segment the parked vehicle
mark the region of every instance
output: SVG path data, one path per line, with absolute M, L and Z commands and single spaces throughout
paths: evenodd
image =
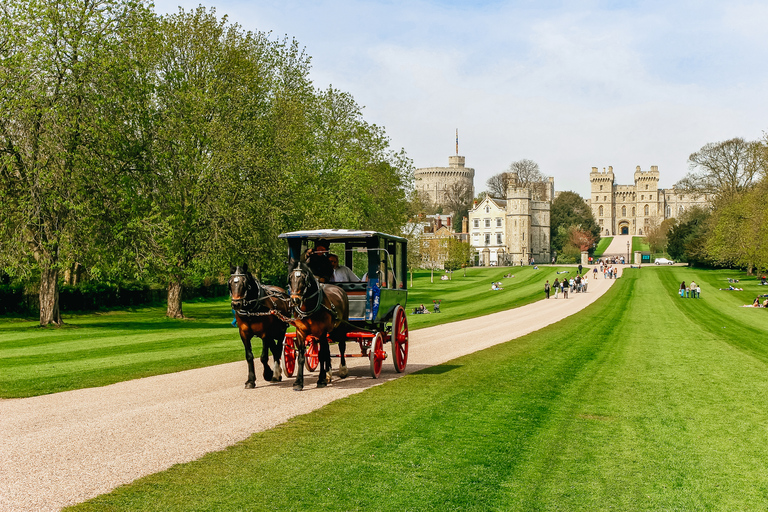
M 656 258 L 655 260 L 655 264 L 658 265 L 666 264 L 667 265 L 673 265 L 675 262 L 666 258 L 660 257 L 662 258 Z

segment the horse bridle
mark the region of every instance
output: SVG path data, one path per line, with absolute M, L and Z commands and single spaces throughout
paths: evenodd
M 319 283 L 315 279 L 315 284 L 316 290 L 308 296 L 297 294 L 294 290 L 290 290 L 290 299 L 298 299 L 298 304 L 293 304 L 293 309 L 296 315 L 300 318 L 306 318 L 317 312 L 323 305 L 323 300 L 322 289 Z M 304 277 L 305 289 L 308 288 L 310 271 L 306 271 L 298 266 L 290 272 L 293 272 L 295 277 Z M 307 299 L 310 299 L 316 296 L 318 297 L 317 303 L 311 311 L 306 312 L 300 309 Z

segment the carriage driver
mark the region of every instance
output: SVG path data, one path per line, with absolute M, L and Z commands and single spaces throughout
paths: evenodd
M 327 283 L 331 282 L 334 273 L 334 269 L 328 257 L 329 242 L 325 240 L 318 240 L 315 244 L 314 249 L 310 248 L 303 255 L 302 259 L 321 283 Z

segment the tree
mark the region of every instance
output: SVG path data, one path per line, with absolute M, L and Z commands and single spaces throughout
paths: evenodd
M 689 164 L 691 171 L 682 180 L 675 184 L 675 188 L 691 192 L 711 195 L 722 198 L 728 199 L 749 187 L 760 172 L 766 173 L 766 162 L 763 144 L 759 142 L 752 142 L 746 141 L 742 138 L 734 138 L 726 141 L 706 144 L 698 151 L 689 155 Z
M 709 263 L 705 246 L 707 238 L 707 232 L 710 213 L 702 208 L 691 208 L 685 212 L 678 222 L 670 231 L 668 235 L 667 251 L 673 259 L 685 261 L 695 264 Z
M 768 188 L 768 179 L 764 179 L 750 190 L 743 193 L 729 202 L 722 202 L 713 211 L 709 220 L 709 228 L 706 244 L 706 253 L 714 263 L 725 266 L 735 266 L 746 268 L 750 275 L 754 269 L 768 269 L 768 214 L 763 206 Z
M 448 270 L 455 270 L 459 268 L 465 268 L 470 262 L 474 251 L 469 243 L 452 237 L 447 240 L 447 257 L 445 261 L 445 268 Z
M 595 244 L 600 240 L 600 229 L 595 220 L 591 209 L 580 195 L 570 190 L 559 194 L 552 203 L 550 214 L 550 230 L 552 250 L 561 252 L 570 239 L 571 228 L 575 227 L 579 230 L 590 233 Z
M 506 171 L 493 176 L 487 180 L 486 185 L 490 196 L 497 198 L 506 198 L 508 186 L 511 172 L 517 175 L 517 187 L 522 187 L 531 189 L 534 200 L 543 200 L 545 196 L 548 180 L 541 172 L 538 164 L 530 159 L 523 159 L 511 163 Z
M 464 182 L 454 182 L 446 189 L 446 205 L 449 211 L 454 214 L 454 223 L 459 225 L 463 218 L 468 215 L 468 211 L 471 207 L 473 202 L 472 189 L 470 185 Z
M 677 218 L 669 218 L 658 224 L 646 228 L 646 240 L 649 245 L 652 252 L 657 253 L 665 250 L 667 242 L 667 236 L 670 230 L 677 224 Z
M 81 227 L 88 224 L 89 196 L 82 191 L 98 168 L 98 149 L 93 142 L 101 123 L 96 106 L 105 101 L 104 77 L 109 75 L 107 63 L 114 62 L 114 55 L 124 55 L 121 46 L 122 27 L 135 12 L 144 10 L 143 5 L 121 0 L 75 0 L 66 4 L 45 0 L 8 0 L 2 4 L 2 20 L 0 24 L 0 89 L 0 156 L 0 238 L 4 241 L 0 256 L 9 271 L 29 275 L 35 268 L 40 276 L 40 325 L 62 324 L 58 301 L 58 280 L 60 271 L 71 256 L 73 242 L 79 238 Z

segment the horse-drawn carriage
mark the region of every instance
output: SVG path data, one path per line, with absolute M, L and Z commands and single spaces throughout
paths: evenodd
M 288 290 L 263 285 L 250 274 L 246 265 L 232 268 L 229 286 L 239 332 L 245 348 L 248 371 L 247 389 L 255 386 L 254 357 L 251 348 L 251 340 L 254 336 L 262 338 L 263 349 L 260 359 L 264 367 L 264 380 L 280 381 L 283 370 L 290 378 L 296 374 L 294 389 L 303 389 L 303 370 L 314 371 L 319 367 L 318 387 L 326 386 L 331 370 L 329 342 L 338 343 L 340 360 L 339 377 L 347 377 L 345 343 L 354 341 L 360 345 L 360 354 L 349 357 L 368 357 L 372 377 L 377 378 L 388 355 L 384 345 L 390 342 L 395 370 L 403 373 L 407 364 L 409 335 L 405 309 L 407 298 L 407 239 L 372 231 L 328 230 L 314 230 L 284 233 L 278 237 L 287 240 L 289 261 Z M 328 266 L 332 260 L 338 267 L 319 279 L 311 269 L 313 261 L 306 256 L 321 245 L 332 251 L 319 261 Z M 274 359 L 274 371 L 268 365 L 270 350 Z M 296 327 L 295 332 L 286 332 L 291 324 Z
M 335 336 L 331 333 L 332 340 L 340 343 L 342 367 L 344 363 L 343 343 L 356 342 L 361 348 L 360 354 L 350 354 L 345 357 L 368 357 L 371 376 L 377 378 L 388 355 L 384 345 L 390 342 L 395 370 L 403 373 L 407 364 L 409 335 L 405 309 L 407 298 L 407 239 L 372 231 L 328 230 L 313 230 L 283 233 L 279 237 L 287 240 L 289 261 L 299 263 L 311 244 L 326 243 L 333 257 L 337 258 L 339 265 L 353 271 L 344 273 L 336 272 L 336 276 L 351 276 L 347 278 L 333 280 L 331 285 L 339 287 L 345 292 L 348 302 L 348 318 L 339 329 L 339 335 Z M 286 333 L 283 345 L 283 368 L 288 376 L 294 376 L 297 360 L 297 332 Z M 305 367 L 313 372 L 318 366 L 321 340 L 311 335 L 306 342 Z

